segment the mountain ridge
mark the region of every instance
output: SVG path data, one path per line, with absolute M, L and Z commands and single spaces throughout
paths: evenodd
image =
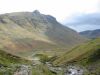
M 97 30 L 89 30 L 81 32 L 79 34 L 85 37 L 93 39 L 96 38 L 100 37 L 100 29 L 95 29 Z

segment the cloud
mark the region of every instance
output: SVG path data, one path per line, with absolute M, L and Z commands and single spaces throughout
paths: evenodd
M 72 26 L 77 25 L 100 25 L 100 13 L 93 13 L 89 14 L 85 14 L 77 15 L 71 18 L 72 19 L 68 22 L 67 20 L 66 24 L 69 25 L 74 25 Z

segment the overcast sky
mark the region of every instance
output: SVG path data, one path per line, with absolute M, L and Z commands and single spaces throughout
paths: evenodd
M 100 8 L 99 4 L 100 6 L 100 0 L 0 0 L 0 14 L 4 13 L 17 12 L 25 11 L 29 11 L 31 12 L 35 10 L 39 10 L 40 12 L 44 14 L 48 14 L 53 16 L 57 18 L 56 19 L 60 22 L 63 22 L 64 20 L 69 18 L 71 16 L 82 13 L 93 13 L 98 12 L 100 11 L 99 6 Z
M 99 10 L 99 0 L 0 0 L 0 13 L 7 13 L 12 12 L 27 11 L 33 11 L 37 9 L 38 10 L 42 13 L 47 14 L 48 14 L 52 15 L 56 17 L 58 21 L 62 21 L 67 17 L 73 14 L 83 13 L 87 13 L 98 12 Z

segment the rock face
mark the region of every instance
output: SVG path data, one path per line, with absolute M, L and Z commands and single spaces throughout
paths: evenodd
M 40 13 L 40 12 L 36 10 L 37 11 L 31 12 L 23 12 L 9 13 L 1 15 L 0 16 L 0 47 L 4 48 L 4 50 L 7 50 L 15 53 L 35 50 L 38 49 L 46 49 L 63 48 L 73 46 L 77 44 L 82 43 L 85 39 L 82 37 L 75 31 L 69 28 L 62 25 L 58 22 L 57 22 L 55 18 L 49 15 L 45 15 Z
M 80 32 L 80 36 L 81 35 L 85 37 L 93 39 L 96 38 L 100 37 L 100 29 L 95 29 L 97 30 L 92 30 Z

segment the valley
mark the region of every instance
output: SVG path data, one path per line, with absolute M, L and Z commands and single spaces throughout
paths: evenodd
M 46 15 L 42 14 L 37 10 L 33 11 L 35 12 L 20 12 L 8 13 L 0 15 L 0 75 L 99 75 L 100 73 L 100 67 L 99 69 L 100 63 L 100 38 L 95 36 L 95 38 L 88 38 L 80 34 L 74 30 L 69 28 L 68 27 L 61 24 L 56 20 L 56 18 L 50 15 Z

